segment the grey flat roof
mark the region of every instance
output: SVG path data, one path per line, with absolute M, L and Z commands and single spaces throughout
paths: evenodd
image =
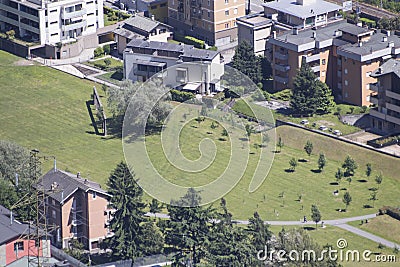
M 373 31 L 373 30 L 357 26 L 358 25 L 351 24 L 347 24 L 347 25 L 339 29 L 340 30 L 343 32 L 344 32 L 357 36 L 361 36 L 366 35 L 374 32 Z
M 196 49 L 192 45 L 168 43 L 155 41 L 147 41 L 139 39 L 134 39 L 128 43 L 126 51 L 129 53 L 129 48 L 143 48 L 157 50 L 175 52 L 180 52 L 182 57 L 187 57 L 194 58 L 202 60 L 211 60 L 217 56 L 220 52 L 210 50 L 200 49 Z
M 145 36 L 139 34 L 123 28 L 118 28 L 112 32 L 114 32 L 116 34 L 124 37 L 129 39 L 140 38 L 145 38 Z
M 388 74 L 393 73 L 399 77 L 400 79 L 400 60 L 390 59 L 383 64 L 375 71 L 370 75 L 373 77 L 377 77 Z
M 265 17 L 263 12 L 261 13 L 255 14 L 251 14 L 237 19 L 238 22 L 242 22 L 248 24 L 249 24 L 254 27 L 267 25 L 272 24 L 272 20 L 268 18 Z
M 317 15 L 342 9 L 342 7 L 336 4 L 325 1 L 318 0 L 313 3 L 302 5 L 297 4 L 295 0 L 281 0 L 277 1 L 269 2 L 263 4 L 263 6 L 292 15 L 298 17 L 303 18 L 303 19 Z
M 52 169 L 41 178 L 39 184 L 40 188 L 43 185 L 45 190 L 51 190 L 53 184 L 57 184 L 57 189 L 52 193 L 48 193 L 52 198 L 59 202 L 66 200 L 69 196 L 79 189 L 80 189 L 86 192 L 90 190 L 94 191 L 110 196 L 107 192 L 102 189 L 101 188 L 100 184 L 83 178 L 79 178 L 75 175 L 64 171 L 59 170 L 55 171 Z

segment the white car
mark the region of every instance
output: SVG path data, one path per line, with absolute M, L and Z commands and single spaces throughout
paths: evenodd
M 328 130 L 328 127 L 327 127 L 323 125 L 322 124 L 319 128 L 319 130 L 325 131 Z
M 301 122 L 301 124 L 306 125 L 310 124 L 308 123 L 310 122 L 306 119 L 303 119 Z
M 339 130 L 334 130 L 333 133 L 338 136 L 341 136 L 342 134 L 343 133 Z

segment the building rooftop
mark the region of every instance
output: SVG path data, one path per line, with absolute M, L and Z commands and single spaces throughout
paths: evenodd
M 368 35 L 374 32 L 373 30 L 366 28 L 361 27 L 356 25 L 347 23 L 345 26 L 339 29 L 340 30 L 343 32 L 344 32 L 357 36 L 361 36 Z
M 129 42 L 125 51 L 129 53 L 132 48 L 140 48 L 156 50 L 175 52 L 179 52 L 182 57 L 188 57 L 197 59 L 202 60 L 211 60 L 217 56 L 220 52 L 214 51 L 194 48 L 192 45 L 168 43 L 155 41 L 147 41 L 139 39 L 134 39 L 130 42 Z
M 393 73 L 398 77 L 400 78 L 400 60 L 390 59 L 384 63 L 375 71 L 370 75 L 373 77 L 377 77 L 388 74 Z
M 168 28 L 172 28 L 170 26 L 162 23 L 158 21 L 139 15 L 136 14 L 131 17 L 124 22 L 123 28 L 127 28 L 131 27 L 135 29 L 141 30 L 149 33 L 154 30 L 157 26 L 162 25 Z
M 98 183 L 80 177 L 80 175 L 75 175 L 64 171 L 58 170 L 51 170 L 42 177 L 39 182 L 39 186 L 44 186 L 45 191 L 50 191 L 49 195 L 58 202 L 62 202 L 68 198 L 75 192 L 80 189 L 86 192 L 90 191 L 94 191 L 105 195 L 110 196 L 106 191 L 104 191 Z
M 309 1 L 304 0 L 304 5 L 299 3 L 303 1 L 289 0 L 279 0 L 263 4 L 263 6 L 288 14 L 301 18 L 305 19 L 306 18 L 311 17 L 329 12 L 340 10 L 343 8 L 336 4 L 325 1 L 318 0 L 307 0 Z
M 263 12 L 260 13 L 247 15 L 243 17 L 238 18 L 237 21 L 238 22 L 240 23 L 241 22 L 248 24 L 253 27 L 257 27 L 261 26 L 268 25 L 272 24 L 272 20 L 268 18 L 265 17 Z
M 0 215 L 0 245 L 5 243 L 8 241 L 27 233 L 28 229 L 28 225 L 27 224 L 23 224 L 13 219 L 11 224 L 11 221 L 10 214 L 7 215 L 2 213 Z M 0 206 L 0 210 L 8 210 L 2 206 Z

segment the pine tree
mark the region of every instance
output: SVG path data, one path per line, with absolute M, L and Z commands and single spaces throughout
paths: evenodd
M 326 164 L 326 158 L 324 154 L 325 153 L 320 153 L 318 161 L 318 168 L 321 172 L 322 171 Z
M 324 114 L 329 112 L 329 110 L 334 104 L 331 90 L 326 84 L 318 80 L 316 76 L 311 69 L 311 67 L 303 60 L 301 67 L 298 72 L 294 79 L 293 83 L 293 87 L 292 96 L 290 102 L 291 107 L 294 113 L 301 115 L 309 116 L 317 113 Z
M 264 249 L 265 245 L 271 238 L 272 234 L 270 230 L 269 229 L 269 225 L 264 223 L 257 211 L 255 212 L 252 218 L 249 219 L 249 223 L 247 229 L 251 236 L 251 242 L 255 247 L 256 251 L 258 251 Z
M 255 55 L 253 47 L 248 43 L 250 42 L 246 41 L 241 42 L 236 49 L 235 54 L 232 60 L 232 66 L 246 75 L 256 84 L 262 81 L 261 61 L 260 58 Z
M 146 256 L 158 254 L 162 253 L 164 245 L 164 239 L 160 230 L 152 221 L 148 221 L 144 223 L 143 223 L 140 228 L 141 229 L 140 234 L 140 250 L 142 254 Z
M 120 162 L 111 174 L 107 183 L 109 194 L 113 195 L 110 206 L 116 210 L 111 221 L 110 226 L 115 235 L 109 240 L 109 247 L 113 249 L 113 254 L 122 259 L 134 259 L 142 255 L 140 248 L 141 244 L 141 224 L 145 221 L 144 216 L 144 211 L 145 205 L 142 200 L 143 191 L 139 185 L 136 182 L 127 165 L 123 162 Z

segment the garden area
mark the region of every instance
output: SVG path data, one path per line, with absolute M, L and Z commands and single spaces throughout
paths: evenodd
M 120 21 L 122 21 L 130 17 L 132 15 L 119 11 L 120 10 L 115 10 L 111 8 L 104 6 L 104 26 L 107 26 L 115 24 Z

